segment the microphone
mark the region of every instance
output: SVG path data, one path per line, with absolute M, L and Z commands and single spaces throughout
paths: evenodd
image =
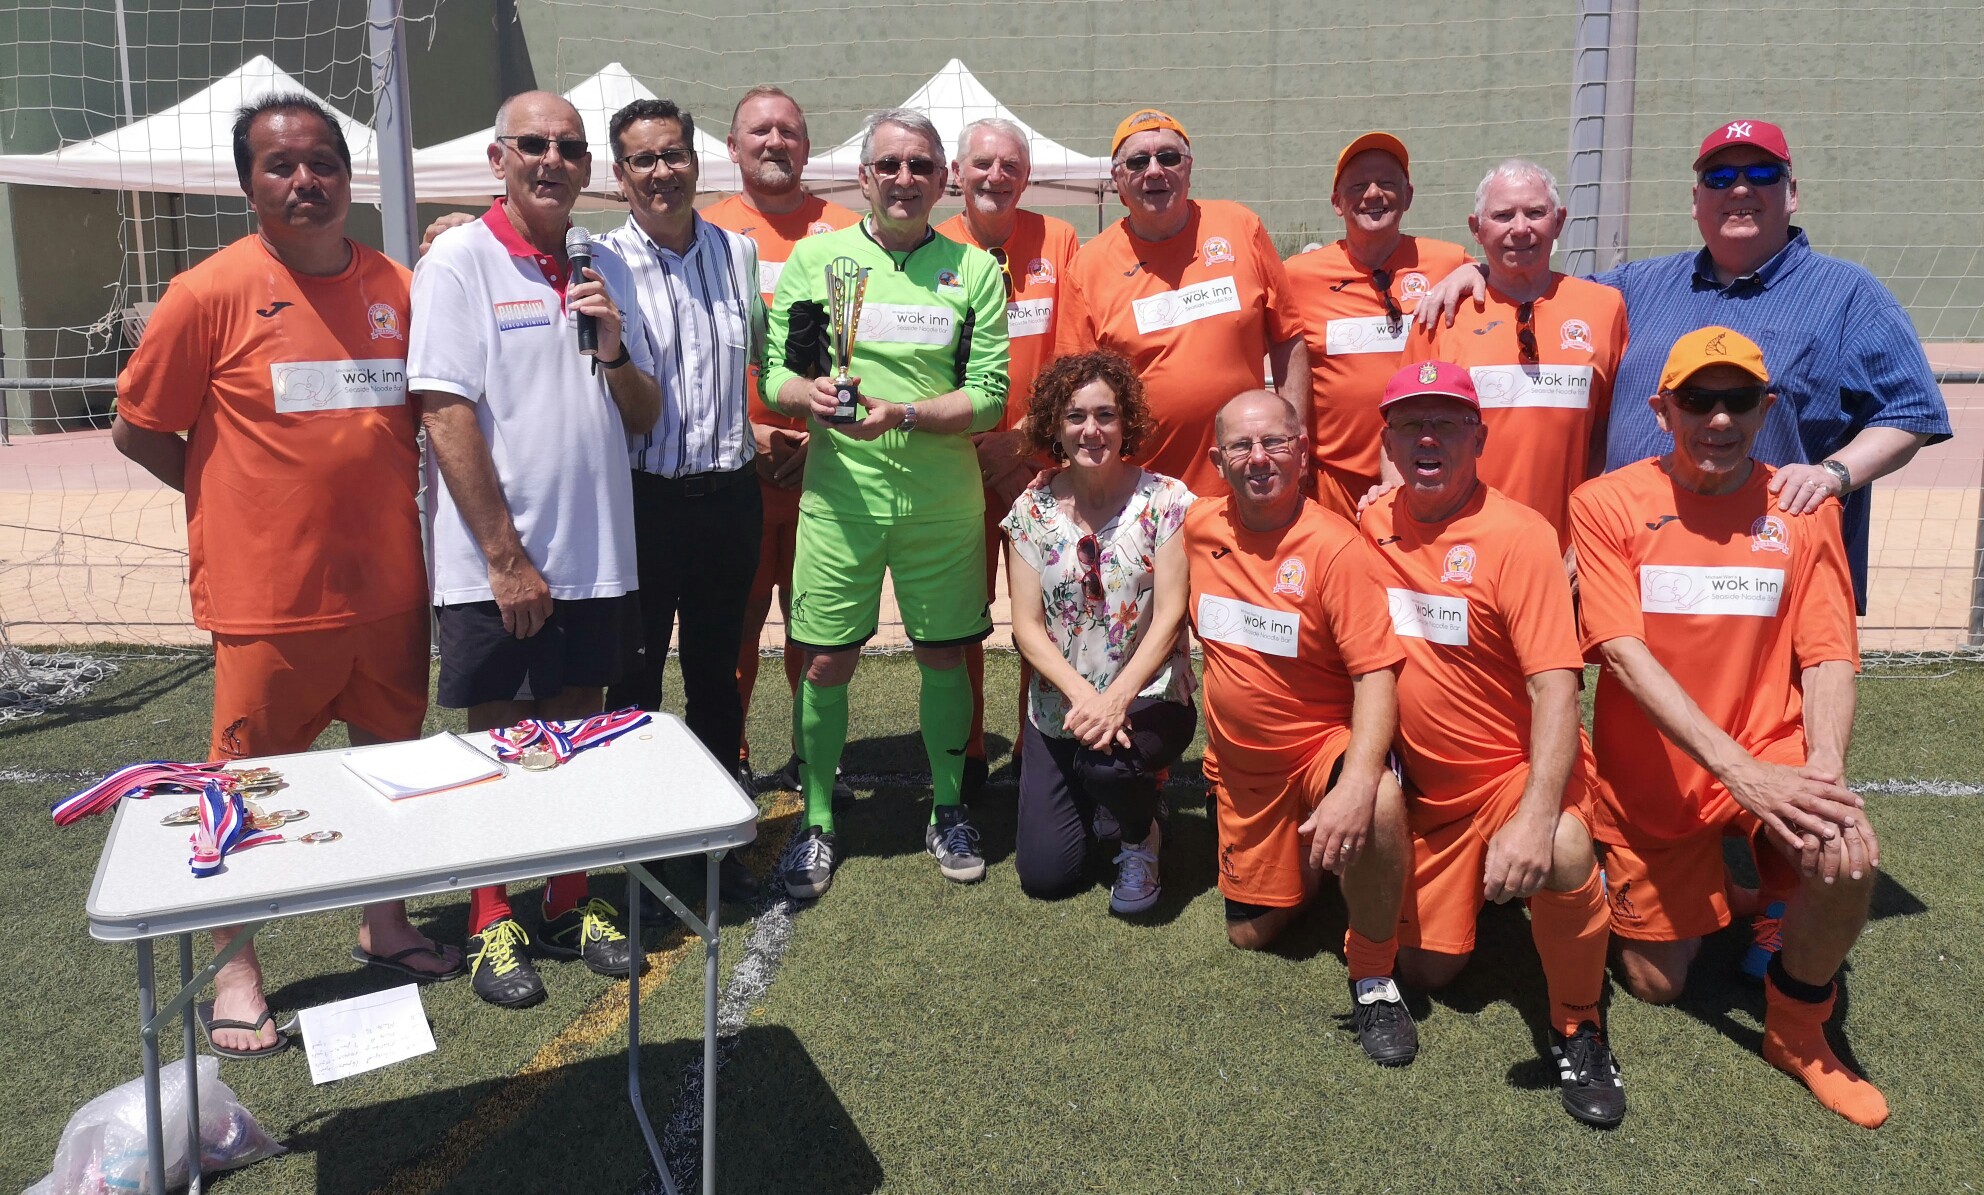
M 586 229 L 575 225 L 566 232 L 565 243 L 570 271 L 568 287 L 584 281 L 583 271 L 592 266 L 591 239 Z M 582 353 L 596 355 L 598 350 L 598 330 L 596 317 L 581 313 L 576 317 L 578 347 Z

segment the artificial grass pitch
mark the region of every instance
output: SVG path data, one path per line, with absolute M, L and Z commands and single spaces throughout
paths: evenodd
M 873 778 L 839 824 L 846 863 L 826 898 L 799 913 L 786 959 L 719 1078 L 719 1175 L 724 1191 L 1112 1191 L 1983 1189 L 1984 1035 L 1977 1032 L 1984 887 L 1975 865 L 1984 808 L 1978 797 L 1871 797 L 1887 870 L 1845 984 L 1843 1040 L 1895 1109 L 1888 1126 L 1871 1134 L 1836 1118 L 1760 1059 L 1761 992 L 1732 978 L 1741 940 L 1711 939 L 1680 1006 L 1653 1009 L 1614 991 L 1609 1025 L 1628 1088 L 1628 1121 L 1612 1134 L 1585 1130 L 1562 1113 L 1539 1045 L 1545 997 L 1522 912 L 1490 909 L 1473 966 L 1449 992 L 1410 999 L 1421 1019 L 1422 1055 L 1401 1072 L 1371 1067 L 1346 1028 L 1341 905 L 1330 896 L 1281 951 L 1249 956 L 1225 946 L 1196 766 L 1176 768 L 1161 904 L 1135 921 L 1110 916 L 1105 886 L 1051 905 L 1025 899 L 1010 868 L 1014 795 L 1003 769 L 976 807 L 991 871 L 981 885 L 949 885 L 920 848 L 927 807 L 910 660 L 869 658 L 856 676 L 848 773 Z M 423 989 L 437 1052 L 324 1088 L 310 1085 L 302 1056 L 223 1064 L 221 1076 L 292 1154 L 214 1182 L 219 1192 L 630 1191 L 648 1168 L 624 1098 L 624 989 L 573 964 L 544 963 L 550 1001 L 520 1013 L 481 1006 L 464 981 Z M 46 806 L 96 774 L 137 759 L 199 757 L 205 742 L 211 663 L 198 656 L 131 661 L 79 706 L 0 729 L 0 791 L 14 826 L 0 851 L 13 932 L 0 952 L 12 984 L 0 1007 L 8 1065 L 0 1069 L 0 1191 L 39 1179 L 72 1110 L 138 1071 L 132 948 L 88 940 L 81 907 L 108 822 L 54 829 Z M 1961 665 L 1949 676 L 1863 682 L 1854 779 L 1976 782 L 1984 773 L 1984 670 Z M 645 1096 L 658 1122 L 673 1108 L 686 1063 L 699 1056 L 701 952 L 675 932 L 648 935 L 658 965 L 643 1010 Z M 398 982 L 347 962 L 357 917 L 349 912 L 276 922 L 261 935 L 272 1000 L 280 1013 Z M 761 772 L 784 762 L 788 705 L 771 664 L 751 724 Z M 995 770 L 1012 736 L 1013 657 L 995 653 L 988 669 Z M 459 942 L 465 900 L 418 902 L 415 923 Z M 777 811 L 748 858 L 763 872 L 789 824 L 791 801 L 766 794 Z M 725 933 L 725 970 L 739 958 L 743 927 Z M 600 876 L 595 890 L 618 898 L 618 876 Z

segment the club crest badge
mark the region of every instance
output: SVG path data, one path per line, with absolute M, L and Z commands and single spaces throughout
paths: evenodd
M 405 339 L 401 326 L 398 312 L 389 303 L 380 302 L 371 304 L 368 310 L 368 321 L 371 339 Z
M 1404 274 L 1399 281 L 1401 299 L 1407 301 L 1416 301 L 1425 297 L 1430 287 L 1429 279 L 1422 273 L 1415 271 Z
M 1035 258 L 1028 263 L 1025 276 L 1028 284 L 1055 285 L 1056 275 L 1052 263 L 1046 258 Z
M 1207 266 L 1235 262 L 1235 257 L 1230 242 L 1225 238 L 1218 236 L 1207 237 L 1202 246 L 1204 261 Z
M 1751 528 L 1752 552 L 1770 551 L 1790 555 L 1786 524 L 1776 515 L 1764 515 L 1755 520 Z
M 1443 583 L 1472 585 L 1477 562 L 1476 551 L 1471 544 L 1461 544 L 1450 549 L 1443 560 L 1443 569 L 1440 579 Z
M 1425 385 L 1433 384 L 1438 381 L 1439 372 L 1437 364 L 1431 361 L 1422 364 L 1418 377 L 1420 384 Z
M 826 234 L 834 231 L 833 225 L 823 221 L 812 222 L 808 227 L 806 235 L 810 236 Z
M 1588 353 L 1595 353 L 1590 326 L 1585 321 L 1578 319 L 1570 319 L 1563 322 L 1560 329 L 1560 349 L 1578 349 Z
M 962 286 L 957 272 L 947 269 L 938 270 L 936 277 L 937 285 L 941 288 L 958 288 Z
M 1306 599 L 1306 565 L 1300 557 L 1288 557 L 1280 564 L 1277 570 L 1273 590 L 1275 594 L 1289 594 L 1300 600 Z

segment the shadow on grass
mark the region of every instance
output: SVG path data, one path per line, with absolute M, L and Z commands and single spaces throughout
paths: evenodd
M 718 1079 L 717 1174 L 720 1190 L 769 1191 L 802 1189 L 821 1195 L 865 1195 L 882 1187 L 883 1168 L 798 1038 L 783 1026 L 754 1026 L 744 1029 Z M 439 1180 L 423 1187 L 439 1192 L 536 1191 L 623 1191 L 646 1186 L 652 1169 L 626 1094 L 626 1055 L 615 1051 L 561 1068 L 546 1091 L 512 1123 L 477 1139 L 466 1156 L 440 1160 Z M 470 1084 L 342 1111 L 306 1123 L 285 1142 L 295 1153 L 314 1153 L 318 1195 L 364 1195 L 408 1182 L 422 1158 L 407 1155 L 408 1142 L 436 1142 L 511 1080 Z M 642 1045 L 642 1095 L 659 1132 L 673 1109 L 687 1065 L 701 1058 L 701 1042 L 688 1039 Z
M 52 708 L 35 717 L 0 725 L 0 743 L 30 735 L 53 734 L 71 728 L 142 711 L 153 702 L 183 688 L 196 678 L 213 670 L 212 655 L 203 653 L 166 662 L 146 661 L 159 665 L 142 673 L 128 671 L 99 684 L 86 700 Z

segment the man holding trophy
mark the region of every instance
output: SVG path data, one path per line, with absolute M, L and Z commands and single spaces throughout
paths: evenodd
M 919 112 L 887 108 L 864 122 L 859 180 L 870 210 L 857 226 L 807 238 L 794 247 L 775 293 L 765 374 L 765 396 L 780 412 L 808 419 L 813 434 L 800 504 L 789 634 L 809 655 L 794 710 L 794 740 L 806 805 L 805 828 L 783 864 L 793 897 L 814 898 L 826 891 L 838 860 L 831 792 L 848 727 L 847 687 L 863 645 L 878 629 L 882 577 L 887 571 L 921 674 L 920 725 L 933 776 L 933 810 L 925 844 L 947 878 L 961 883 L 982 879 L 985 864 L 960 793 L 973 702 L 961 649 L 990 635 L 984 580 L 983 493 L 970 435 L 998 426 L 1006 401 L 1008 353 L 1005 295 L 999 267 L 988 253 L 935 234 L 928 220 L 947 180 L 939 131 Z

